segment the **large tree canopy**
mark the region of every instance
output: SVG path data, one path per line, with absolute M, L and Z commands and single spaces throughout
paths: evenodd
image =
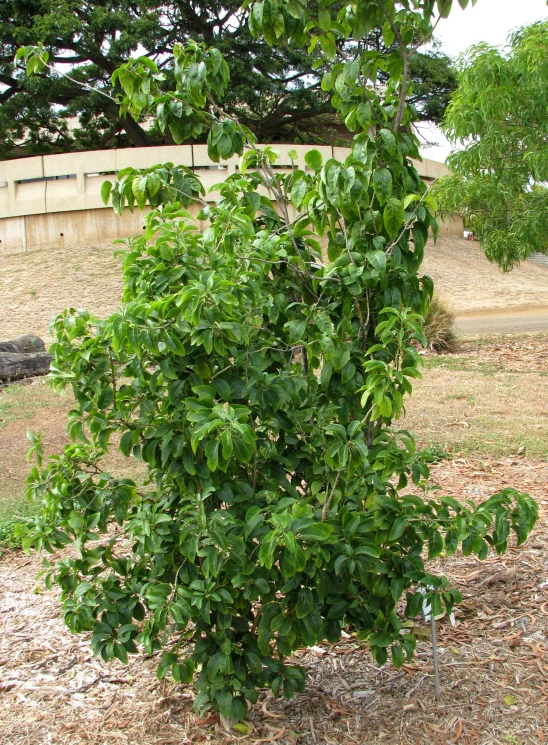
M 336 122 L 328 93 L 321 90 L 319 74 L 314 69 L 316 55 L 287 44 L 271 47 L 261 38 L 253 38 L 248 27 L 248 10 L 239 10 L 240 0 L 108 0 L 6 0 L 0 7 L 0 157 L 18 153 L 17 147 L 23 141 L 27 153 L 100 148 L 110 144 L 142 146 L 172 142 L 169 132 L 164 136 L 157 130 L 149 131 L 130 117 L 121 117 L 115 104 L 99 93 L 91 93 L 59 73 L 69 73 L 71 78 L 101 91 L 111 91 L 110 75 L 131 55 L 143 52 L 156 61 L 164 72 L 171 73 L 173 44 L 191 40 L 217 46 L 230 67 L 231 85 L 224 98 L 225 109 L 251 128 L 260 141 L 292 141 L 315 142 L 334 141 Z M 435 51 L 423 54 L 416 51 L 410 62 L 414 91 L 411 101 L 417 108 L 421 118 L 440 120 L 455 84 L 449 58 Z M 12 63 L 16 48 L 41 41 L 45 44 L 55 70 L 29 80 L 15 71 Z M 381 32 L 366 36 L 359 44 L 378 50 L 385 42 Z M 80 129 L 69 130 L 67 117 L 80 117 Z M 386 82 L 386 74 L 379 81 Z
M 508 269 L 534 252 L 548 253 L 548 191 L 545 187 L 548 177 L 548 21 L 520 29 L 510 37 L 508 51 L 502 51 L 483 44 L 472 48 L 461 60 L 458 67 L 459 86 L 446 113 L 445 131 L 451 141 L 463 148 L 453 152 L 449 159 L 454 175 L 440 184 L 439 194 L 445 209 L 463 214 L 469 226 L 478 237 L 487 256 Z

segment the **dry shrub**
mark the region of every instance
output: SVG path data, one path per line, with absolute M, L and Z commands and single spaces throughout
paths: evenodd
M 434 296 L 431 302 L 428 310 L 425 316 L 424 331 L 427 341 L 427 348 L 437 353 L 455 352 L 457 345 L 456 336 L 453 328 L 455 319 L 455 314 L 447 303 L 438 296 Z

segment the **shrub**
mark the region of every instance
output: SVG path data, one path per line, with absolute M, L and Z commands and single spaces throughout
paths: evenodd
M 421 362 L 414 343 L 424 340 L 421 324 L 433 290 L 430 279 L 417 275 L 436 206 L 410 159 L 418 157 L 417 140 L 399 129 L 413 114 L 405 105 L 406 79 L 398 87 L 398 51 L 389 59 L 394 78 L 381 97 L 364 82 L 372 72 L 370 57 L 334 65 L 323 81 L 355 135 L 351 153 L 343 163 L 309 150 L 302 168 L 279 171 L 273 148 L 259 149 L 247 129 L 224 115 L 216 102 L 229 83 L 221 53 L 192 44 L 175 50 L 175 92 L 162 89 L 163 79 L 152 60 L 133 60 L 114 75 L 123 109 L 136 116 L 154 109 L 160 125 L 196 137 L 206 127 L 210 157 L 217 161 L 240 153 L 239 171 L 218 186 L 220 201 L 210 206 L 194 173 L 168 165 L 139 172 L 127 168 L 102 194 L 117 208 L 151 205 L 144 236 L 129 241 L 124 263 L 124 301 L 119 313 L 99 322 L 84 311 L 68 310 L 55 320 L 53 382 L 73 390 L 76 404 L 68 423 L 73 442 L 43 465 L 39 435 L 31 447 L 38 461 L 29 478 L 29 494 L 44 506 L 41 516 L 19 530 L 25 547 L 52 550 L 74 542 L 75 554 L 49 568 L 45 581 L 60 584 L 66 624 L 74 631 L 91 631 L 93 649 L 104 658 L 126 659 L 140 641 L 147 653 L 161 652 L 158 675 L 196 684 L 195 709 L 218 709 L 226 726 L 244 717 L 264 685 L 289 697 L 305 686 L 305 671 L 287 661 L 296 648 L 339 639 L 342 628 L 350 623 L 380 665 L 390 658 L 397 667 L 413 654 L 415 640 L 400 615 L 417 616 L 427 599 L 435 616 L 451 609 L 461 594 L 425 568 L 423 550 L 431 558 L 458 550 L 486 557 L 490 545 L 504 552 L 511 529 L 521 544 L 536 521 L 537 505 L 527 496 L 507 488 L 476 507 L 445 497 L 429 499 L 405 491 L 410 482 L 420 488 L 429 475 L 410 434 L 394 428 Z M 273 34 L 269 10 L 255 2 L 250 15 L 253 33 L 264 32 L 269 42 L 307 37 L 305 5 L 280 3 Z M 143 488 L 105 473 L 100 462 L 116 432 L 121 452 L 146 462 L 150 479 Z M 385 32 L 413 40 L 430 17 L 409 12 L 400 3 Z M 343 8 L 341 28 L 360 30 L 366 21 L 382 27 L 385 15 L 380 5 L 370 18 Z M 193 201 L 203 205 L 198 218 L 209 223 L 202 233 L 185 208 Z M 327 58 L 337 54 L 331 29 L 318 39 Z M 37 57 L 23 50 L 35 72 L 45 60 L 40 49 Z M 319 237 L 326 235 L 328 261 L 323 262 Z M 321 25 L 329 30 L 329 11 L 323 8 Z
M 430 303 L 427 311 L 424 317 L 424 327 L 423 329 L 427 344 L 427 348 L 437 353 L 443 353 L 454 352 L 457 347 L 457 341 L 454 328 L 455 315 L 446 301 L 442 300 L 438 295 L 434 295 Z

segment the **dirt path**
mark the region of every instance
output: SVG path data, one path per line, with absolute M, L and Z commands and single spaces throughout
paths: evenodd
M 492 334 L 509 333 L 523 333 L 548 331 L 548 306 L 539 306 L 514 309 L 505 309 L 461 314 L 457 315 L 455 326 L 456 334 L 461 335 Z

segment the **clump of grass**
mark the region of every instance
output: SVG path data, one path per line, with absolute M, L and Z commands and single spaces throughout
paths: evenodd
M 457 347 L 457 342 L 454 327 L 455 315 L 447 303 L 437 296 L 433 296 L 428 310 L 425 316 L 424 329 L 428 349 L 437 353 L 441 353 L 454 352 Z
M 435 464 L 447 459 L 451 457 L 450 456 L 445 447 L 437 443 L 434 443 L 416 453 L 416 460 L 426 464 Z
M 14 529 L 16 525 L 37 514 L 40 507 L 34 503 L 29 501 L 25 497 L 21 496 L 12 500 L 0 500 L 0 555 L 4 549 L 15 549 L 21 547 L 21 539 L 14 536 Z

